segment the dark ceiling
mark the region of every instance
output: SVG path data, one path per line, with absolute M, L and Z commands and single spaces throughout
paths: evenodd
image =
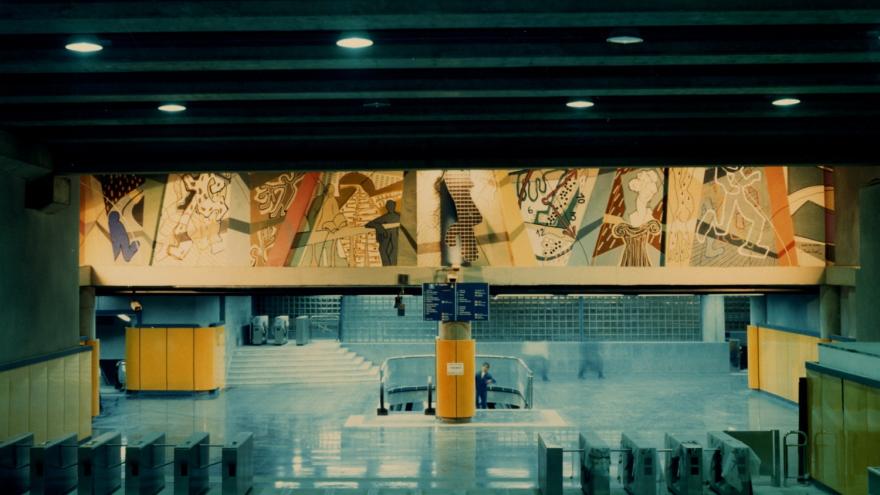
M 390 168 L 665 165 L 737 163 L 855 164 L 875 161 L 880 127 L 880 1 L 586 0 L 531 1 L 463 0 L 425 1 L 78 1 L 0 0 L 0 155 L 22 162 L 50 162 L 57 172 Z M 85 56 L 63 49 L 77 34 L 96 38 L 105 49 Z M 351 33 L 366 35 L 376 43 L 359 51 L 336 47 L 335 40 Z M 635 28 L 645 43 L 616 46 L 604 40 L 621 28 Z M 156 110 L 162 102 L 183 102 L 189 110 L 172 116 Z M 786 108 L 770 105 L 773 99 L 786 96 L 801 98 L 802 104 Z M 564 103 L 577 97 L 593 100 L 593 109 L 570 109 Z

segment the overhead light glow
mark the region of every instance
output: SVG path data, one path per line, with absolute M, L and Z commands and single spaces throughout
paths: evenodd
M 773 101 L 772 104 L 776 106 L 781 106 L 783 107 L 796 105 L 802 102 L 798 98 L 780 98 Z
M 337 41 L 336 45 L 340 47 L 352 49 L 357 49 L 369 47 L 373 45 L 373 41 L 371 39 L 362 37 L 345 37 L 347 38 L 342 38 Z
M 580 109 L 594 107 L 594 102 L 587 100 L 574 100 L 566 102 L 566 107 Z
M 158 107 L 158 110 L 165 112 L 171 113 L 175 113 L 184 111 L 188 108 L 181 104 L 163 104 Z
M 98 52 L 103 50 L 103 46 L 97 43 L 93 42 L 83 41 L 77 42 L 72 42 L 65 45 L 65 48 L 70 51 L 81 53 L 91 53 Z
M 131 322 L 131 318 L 130 316 L 126 314 L 121 313 L 116 316 L 121 320 L 127 322 Z
M 613 35 L 606 38 L 606 42 L 613 44 L 620 44 L 625 45 L 632 44 L 636 44 L 644 42 L 644 39 L 638 36 L 632 35 Z

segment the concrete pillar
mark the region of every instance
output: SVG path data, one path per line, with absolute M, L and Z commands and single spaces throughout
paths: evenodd
M 96 337 L 96 321 L 95 317 L 96 305 L 95 287 L 80 287 L 79 292 L 79 333 L 80 337 L 84 337 L 89 340 L 94 340 Z
M 725 321 L 724 296 L 712 294 L 710 295 L 701 295 L 701 313 L 703 342 L 723 342 L 725 339 Z
M 864 341 L 880 341 L 880 277 L 880 215 L 876 214 L 880 211 L 880 183 L 872 182 L 860 190 L 859 197 L 859 252 L 860 268 L 856 276 L 856 284 L 857 296 L 856 300 L 858 325 L 856 333 L 856 339 Z
M 820 337 L 829 339 L 831 335 L 839 335 L 841 331 L 841 316 L 840 293 L 839 287 L 835 286 L 824 285 L 820 287 L 819 304 L 820 319 L 819 323 Z
M 750 325 L 759 326 L 766 325 L 767 316 L 766 297 L 762 295 L 749 298 L 750 306 Z

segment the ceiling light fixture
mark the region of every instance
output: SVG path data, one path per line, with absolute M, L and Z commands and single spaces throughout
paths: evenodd
M 782 107 L 793 106 L 802 102 L 796 98 L 787 97 L 785 98 L 779 98 L 772 101 L 772 105 Z
M 187 107 L 181 104 L 163 104 L 157 107 L 159 111 L 170 113 L 174 113 L 186 111 Z
M 127 322 L 131 322 L 131 317 L 127 314 L 121 313 L 116 316 L 121 320 Z
M 85 41 L 77 41 L 66 44 L 65 47 L 67 50 L 79 53 L 94 53 L 103 50 L 103 46 L 95 42 Z
M 369 47 L 373 45 L 373 41 L 371 39 L 364 37 L 345 37 L 337 40 L 336 45 L 340 47 L 351 49 L 358 49 L 365 48 Z
M 580 109 L 594 107 L 594 102 L 587 100 L 571 100 L 566 103 L 566 106 L 570 108 Z
M 631 29 L 619 29 L 612 31 L 606 39 L 607 43 L 625 45 L 643 43 L 644 39 L 637 30 Z

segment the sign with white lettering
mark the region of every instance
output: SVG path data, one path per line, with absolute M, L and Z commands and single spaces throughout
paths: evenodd
M 464 363 L 456 362 L 447 362 L 447 376 L 464 376 Z

